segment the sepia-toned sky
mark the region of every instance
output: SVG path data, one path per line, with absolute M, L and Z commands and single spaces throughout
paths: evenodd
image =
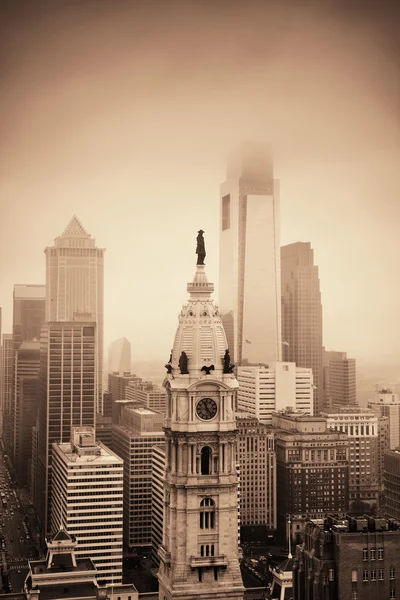
M 397 364 L 400 356 L 400 104 L 399 3 L 334 0 L 261 1 L 47 0 L 0 2 L 0 106 L 0 304 L 3 308 L 3 331 L 11 331 L 13 283 L 45 283 L 44 249 L 62 232 L 74 212 L 106 252 L 105 285 L 105 343 L 124 335 L 131 341 L 133 359 L 168 359 L 177 323 L 177 315 L 187 296 L 186 283 L 195 274 L 195 234 L 201 227 L 205 232 L 208 277 L 218 285 L 218 253 L 219 185 L 225 177 L 225 161 L 230 150 L 244 140 L 265 140 L 275 147 L 275 174 L 281 186 L 281 242 L 311 241 L 320 270 L 325 347 L 345 351 L 362 362 Z

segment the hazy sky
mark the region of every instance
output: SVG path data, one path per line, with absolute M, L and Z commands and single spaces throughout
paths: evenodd
M 320 270 L 326 348 L 346 351 L 359 360 L 396 363 L 400 357 L 399 312 L 400 282 L 400 142 L 399 13 L 398 2 L 363 2 L 316 0 L 312 2 L 225 1 L 47 0 L 0 2 L 1 85 L 0 210 L 0 303 L 4 312 L 4 332 L 11 329 L 13 283 L 45 283 L 44 246 L 51 245 L 75 212 L 101 248 L 107 248 L 105 275 L 105 343 L 124 335 L 131 340 L 133 359 L 168 358 L 177 324 L 177 315 L 187 296 L 186 283 L 194 274 L 196 230 L 205 229 L 208 277 L 218 284 L 218 253 L 219 185 L 225 177 L 225 161 L 230 149 L 243 140 L 266 140 L 275 146 L 275 172 L 281 183 L 281 242 L 311 241 Z

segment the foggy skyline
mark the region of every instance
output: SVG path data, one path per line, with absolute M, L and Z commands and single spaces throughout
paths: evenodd
M 92 0 L 24 3 L 17 0 L 2 11 L 0 38 L 2 44 L 0 182 L 0 304 L 3 308 L 3 333 L 11 332 L 13 284 L 45 282 L 45 249 L 61 234 L 74 213 L 105 252 L 105 282 L 104 345 L 124 335 L 131 341 L 134 358 L 167 360 L 181 305 L 187 298 L 186 285 L 195 272 L 195 239 L 198 228 L 205 230 L 207 275 L 215 283 L 218 300 L 219 192 L 230 150 L 245 140 L 260 140 L 273 144 L 275 177 L 280 180 L 281 245 L 299 241 L 311 242 L 320 275 L 325 348 L 347 352 L 349 357 L 379 363 L 395 363 L 400 352 L 398 298 L 400 291 L 398 277 L 399 237 L 400 155 L 399 132 L 400 85 L 396 3 L 384 2 L 370 14 L 369 4 L 332 2 L 306 2 L 298 9 L 292 2 L 280 8 L 258 2 L 219 4 L 208 2 L 167 3 Z

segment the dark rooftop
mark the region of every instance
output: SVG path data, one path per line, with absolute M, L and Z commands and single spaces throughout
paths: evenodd
M 77 567 L 73 566 L 71 555 L 67 553 L 65 554 L 53 555 L 53 562 L 50 569 L 47 568 L 47 560 L 30 561 L 33 574 L 40 574 L 73 571 L 95 571 L 95 567 L 90 558 L 76 559 Z
M 40 585 L 40 600 L 54 600 L 62 598 L 80 598 L 84 597 L 89 598 L 97 598 L 97 588 L 95 583 L 68 583 L 56 584 L 52 583 L 51 585 Z

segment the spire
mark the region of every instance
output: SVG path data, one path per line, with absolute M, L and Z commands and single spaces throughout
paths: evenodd
M 62 238 L 69 237 L 84 237 L 86 238 L 91 237 L 83 226 L 75 214 L 73 216 L 61 236 Z

